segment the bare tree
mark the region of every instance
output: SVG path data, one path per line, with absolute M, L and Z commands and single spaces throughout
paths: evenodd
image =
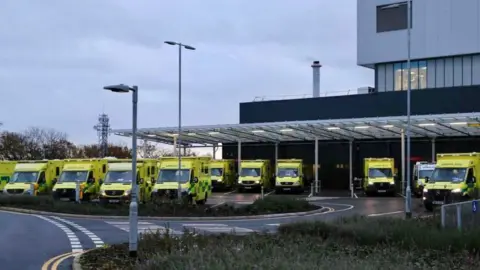
M 27 145 L 31 154 L 33 159 L 60 159 L 69 158 L 73 148 L 75 147 L 68 139 L 66 133 L 57 131 L 53 129 L 48 129 L 37 127 L 29 127 L 24 133 L 24 135 L 28 141 Z
M 0 135 L 0 159 L 15 160 L 30 159 L 30 155 L 28 151 L 27 144 L 27 140 L 24 135 L 18 133 L 12 132 L 2 132 Z
M 127 145 L 108 144 L 107 155 L 108 156 L 110 156 L 120 158 L 131 158 L 131 149 L 129 149 Z M 77 152 L 76 157 L 79 158 L 98 158 L 100 153 L 98 144 L 91 144 L 87 145 L 79 146 Z
M 143 140 L 139 146 L 137 151 L 137 155 L 141 158 L 159 158 L 161 155 L 156 146 L 156 145 L 146 140 Z
M 166 149 L 159 149 L 157 150 L 159 158 L 160 157 L 164 156 L 167 157 L 173 157 L 178 155 L 174 152 L 174 151 Z M 178 150 L 182 156 L 188 156 L 186 157 L 193 156 L 197 156 L 197 153 L 192 150 L 193 149 L 187 148 L 185 151 L 185 152 L 181 149 Z

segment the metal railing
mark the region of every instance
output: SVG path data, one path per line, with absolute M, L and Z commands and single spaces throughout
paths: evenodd
M 285 95 L 263 96 L 256 96 L 253 101 L 256 102 L 262 101 L 277 100 L 299 99 L 307 98 L 311 98 L 314 96 L 311 94 L 295 94 L 293 95 Z M 344 96 L 342 95 L 354 95 L 358 94 L 358 89 L 348 89 L 350 90 L 339 91 L 321 92 L 319 97 Z
M 442 228 L 456 228 L 459 230 L 466 230 L 480 226 L 480 214 L 478 210 L 478 206 L 480 202 L 480 200 L 474 200 L 442 205 L 440 211 L 441 224 Z

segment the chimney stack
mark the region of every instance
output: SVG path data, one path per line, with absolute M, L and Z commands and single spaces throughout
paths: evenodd
M 312 65 L 311 66 L 313 70 L 313 97 L 319 97 L 320 95 L 320 69 L 322 66 L 319 61 L 313 61 Z

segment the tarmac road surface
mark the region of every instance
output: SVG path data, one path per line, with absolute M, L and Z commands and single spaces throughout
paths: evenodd
M 2 242 L 0 249 L 0 264 L 3 269 L 15 270 L 34 269 L 70 269 L 73 261 L 73 252 L 79 252 L 108 244 L 114 244 L 128 241 L 129 226 L 127 218 L 119 220 L 108 220 L 77 218 L 65 218 L 54 216 L 41 216 L 0 212 L 0 220 L 3 230 L 0 230 L 0 238 Z M 167 220 L 139 220 L 138 233 L 143 233 L 153 231 L 168 232 L 173 235 L 181 235 L 186 230 L 191 232 L 212 234 L 227 233 L 246 234 L 256 232 L 275 232 L 280 224 L 309 220 L 329 220 L 352 215 L 365 215 L 369 216 L 388 215 L 397 215 L 402 213 L 404 208 L 404 202 L 402 197 L 388 198 L 358 198 L 324 197 L 313 203 L 329 208 L 328 212 L 308 216 L 236 220 L 187 220 L 181 221 Z M 247 203 L 251 202 L 261 195 L 245 193 L 240 194 L 233 192 L 227 194 L 218 192 L 209 199 L 215 203 L 235 200 Z M 50 259 L 48 266 L 40 267 Z M 60 255 L 64 255 L 54 259 L 53 258 Z

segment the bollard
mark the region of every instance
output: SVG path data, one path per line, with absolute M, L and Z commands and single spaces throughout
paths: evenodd
M 460 232 L 461 231 L 462 225 L 461 209 L 461 205 L 459 204 L 456 205 L 457 222 L 457 228 Z
M 263 201 L 264 197 L 264 188 L 265 187 L 261 186 L 261 198 Z
M 441 224 L 442 228 L 445 228 L 446 219 L 445 214 L 446 216 L 446 212 L 445 205 L 442 205 L 441 208 Z
M 75 201 L 78 203 L 80 203 L 80 181 L 77 180 L 76 182 L 75 195 Z
M 311 190 L 310 197 L 313 197 L 314 195 L 314 186 L 315 185 L 311 184 Z
M 35 196 L 35 183 L 30 183 L 30 186 L 31 194 L 29 195 L 34 196 Z

